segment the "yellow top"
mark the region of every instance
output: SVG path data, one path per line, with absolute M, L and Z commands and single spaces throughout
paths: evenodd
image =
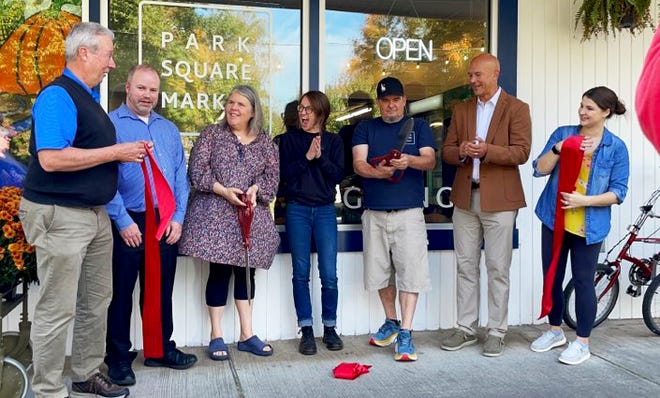
M 564 214 L 565 220 L 565 230 L 571 233 L 582 237 L 586 237 L 585 209 L 583 206 L 578 208 L 570 209 L 566 209 Z M 576 191 L 584 195 L 587 191 L 587 186 L 592 163 L 592 154 L 585 154 L 584 156 L 576 183 Z

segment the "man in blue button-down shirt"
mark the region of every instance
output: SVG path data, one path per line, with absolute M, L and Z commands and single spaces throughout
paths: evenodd
M 174 193 L 176 204 L 175 212 L 160 243 L 161 269 L 161 299 L 163 348 L 164 358 L 144 360 L 146 366 L 161 366 L 177 369 L 190 368 L 198 359 L 193 355 L 184 353 L 178 350 L 174 341 L 170 340 L 173 331 L 172 308 L 172 297 L 177 257 L 177 243 L 180 237 L 189 193 L 186 171 L 186 162 L 179 131 L 173 123 L 152 110 L 158 102 L 160 81 L 158 74 L 151 66 L 137 65 L 130 69 L 126 85 L 126 102 L 109 114 L 117 132 L 117 142 L 144 140 L 153 143 L 153 152 L 157 162 Z M 113 295 L 108 312 L 108 324 L 105 361 L 108 365 L 110 378 L 118 385 L 131 385 L 135 383 L 135 375 L 130 365 L 137 355 L 131 350 L 130 325 L 133 291 L 139 274 L 141 291 L 145 286 L 144 275 L 145 252 L 142 235 L 145 230 L 145 216 L 144 179 L 140 165 L 131 163 L 122 163 L 119 169 L 119 184 L 117 194 L 106 207 L 113 224 L 114 245 L 113 252 Z

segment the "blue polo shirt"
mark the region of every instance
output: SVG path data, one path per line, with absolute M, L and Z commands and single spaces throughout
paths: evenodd
M 144 140 L 153 142 L 153 151 L 159 167 L 174 193 L 176 203 L 176 207 L 172 220 L 183 224 L 189 193 L 186 169 L 186 160 L 179 130 L 171 121 L 152 111 L 147 124 L 136 115 L 123 103 L 120 107 L 108 114 L 116 129 L 118 143 Z M 120 163 L 119 170 L 119 184 L 117 193 L 106 207 L 110 217 L 120 231 L 126 228 L 134 222 L 127 211 L 138 212 L 144 212 L 146 207 L 144 197 L 144 179 L 140 163 Z M 152 182 L 152 192 L 156 191 Z M 158 203 L 155 196 L 154 203 Z
M 43 149 L 63 149 L 72 146 L 77 130 L 77 109 L 71 97 L 65 89 L 60 86 L 53 85 L 44 89 L 37 98 L 33 107 L 33 117 L 40 121 L 35 126 L 35 143 L 37 152 Z M 90 94 L 96 103 L 100 103 L 100 96 L 98 92 L 91 89 L 77 77 L 66 67 L 62 73 L 76 82 Z

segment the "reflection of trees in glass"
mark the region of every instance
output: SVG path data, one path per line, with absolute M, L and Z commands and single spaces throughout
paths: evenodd
M 361 37 L 353 41 L 354 54 L 343 74 L 327 90 L 329 97 L 333 99 L 333 109 L 344 109 L 341 99 L 347 98 L 350 93 L 360 89 L 373 94 L 376 82 L 386 75 L 396 76 L 406 84 L 406 93 L 410 100 L 420 99 L 443 92 L 467 84 L 467 68 L 470 59 L 482 51 L 485 46 L 486 29 L 484 21 L 465 21 L 415 18 L 379 15 L 368 15 L 361 32 Z M 423 60 L 418 63 L 404 59 L 382 60 L 376 55 L 376 44 L 381 37 L 421 39 L 425 43 L 433 40 L 433 61 Z
M 181 131 L 198 131 L 205 126 L 216 121 L 223 113 L 224 99 L 232 87 L 238 84 L 249 84 L 259 91 L 266 115 L 268 111 L 267 106 L 266 80 L 268 76 L 269 19 L 267 14 L 244 11 L 152 5 L 144 5 L 143 9 L 142 30 L 142 62 L 152 64 L 161 74 L 161 90 L 170 101 L 162 104 L 159 112 L 176 124 Z M 138 60 L 138 10 L 136 1 L 111 1 L 110 15 L 111 27 L 118 36 L 116 49 L 118 68 L 113 74 L 111 88 L 119 87 L 121 92 L 120 102 L 123 98 L 123 85 L 128 69 Z M 171 35 L 171 40 L 163 47 L 162 43 L 163 31 Z M 248 65 L 249 80 L 243 80 L 242 65 Z M 222 36 L 221 49 L 219 43 L 213 48 L 213 35 Z M 235 65 L 237 80 L 232 74 Z M 228 74 L 227 64 L 232 64 Z M 176 70 L 185 77 L 177 76 Z M 239 39 L 244 45 L 239 47 Z M 173 76 L 165 76 L 171 72 Z M 222 101 L 217 100 L 224 95 Z

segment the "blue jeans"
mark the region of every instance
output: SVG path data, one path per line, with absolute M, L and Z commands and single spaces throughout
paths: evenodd
M 314 240 L 318 255 L 318 265 L 321 282 L 322 319 L 324 326 L 332 327 L 336 326 L 336 317 L 338 294 L 336 270 L 337 248 L 337 224 L 334 204 L 319 206 L 307 206 L 294 203 L 286 203 L 286 230 L 291 252 L 293 272 L 292 280 L 294 301 L 299 327 L 312 326 L 312 309 L 309 285 L 311 264 L 310 259 L 312 238 Z

